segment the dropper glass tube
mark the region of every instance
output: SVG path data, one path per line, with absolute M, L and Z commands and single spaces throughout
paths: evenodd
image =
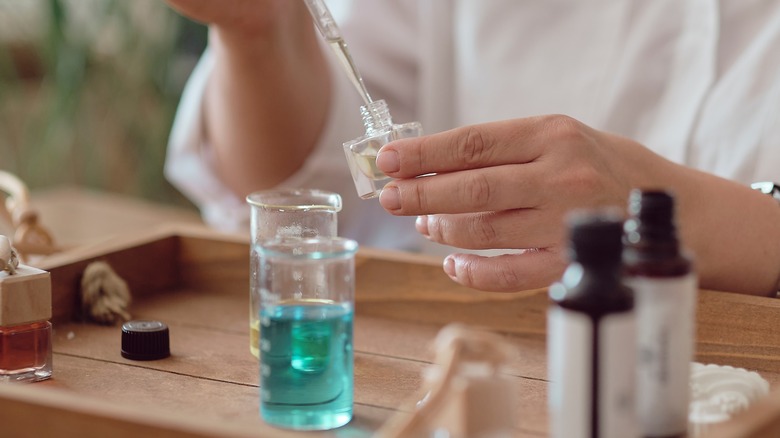
M 364 135 L 358 138 L 344 143 L 344 148 L 353 180 L 360 198 L 367 199 L 378 197 L 383 187 L 391 179 L 377 168 L 376 159 L 379 148 L 394 140 L 423 135 L 420 122 L 414 122 L 398 125 L 393 123 L 387 104 L 384 100 L 372 100 L 359 73 L 338 27 L 323 0 L 304 0 L 320 33 L 335 53 L 345 72 L 365 103 L 360 109 L 366 131 Z
M 361 76 L 352 58 L 347 45 L 338 27 L 329 10 L 323 0 L 304 0 L 307 7 L 318 29 L 323 37 L 335 54 L 347 76 L 360 95 L 365 105 L 370 105 L 372 100 L 369 94 Z

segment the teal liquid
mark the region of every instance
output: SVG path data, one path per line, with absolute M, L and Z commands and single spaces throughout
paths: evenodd
M 341 426 L 349 422 L 352 416 L 353 396 L 353 372 L 352 331 L 353 311 L 351 307 L 330 302 L 316 301 L 300 301 L 264 309 L 260 313 L 261 330 L 260 337 L 261 416 L 268 423 L 287 428 L 311 430 L 324 430 Z

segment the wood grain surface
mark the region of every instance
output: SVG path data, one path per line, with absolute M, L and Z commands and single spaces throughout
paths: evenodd
M 516 435 L 520 437 L 541 437 L 547 435 L 545 321 L 547 302 L 546 289 L 509 294 L 485 293 L 458 286 L 443 273 L 438 260 L 363 248 L 357 258 L 355 337 L 355 419 L 348 426 L 331 432 L 295 434 L 266 426 L 258 417 L 258 362 L 248 351 L 248 242 L 242 238 L 217 234 L 203 229 L 177 226 L 88 246 L 47 258 L 41 267 L 51 272 L 55 298 L 54 379 L 34 385 L 0 387 L 0 425 L 13 436 L 147 436 L 177 437 L 194 436 L 316 436 L 351 437 L 368 436 L 393 415 L 405 415 L 424 394 L 422 372 L 433 363 L 431 343 L 442 326 L 455 321 L 500 333 L 517 351 L 504 372 L 517 395 Z M 780 308 L 777 300 L 702 290 L 698 304 L 697 361 L 730 365 L 757 371 L 776 389 L 780 383 Z M 170 325 L 172 357 L 148 362 L 129 361 L 120 355 L 120 327 L 102 326 L 80 320 L 78 286 L 85 266 L 95 260 L 106 260 L 131 285 L 134 301 L 130 310 L 135 319 L 159 319 Z M 738 419 L 711 429 L 712 437 L 774 436 L 761 434 L 778 432 L 779 399 L 776 395 Z

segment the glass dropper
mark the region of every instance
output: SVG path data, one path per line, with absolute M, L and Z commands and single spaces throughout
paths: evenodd
M 319 31 L 336 55 L 348 77 L 357 90 L 365 104 L 368 106 L 373 102 L 365 86 L 362 78 L 357 69 L 339 29 L 328 8 L 323 0 L 304 0 L 305 3 Z

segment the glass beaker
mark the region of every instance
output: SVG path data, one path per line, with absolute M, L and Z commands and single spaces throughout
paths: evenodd
M 258 317 L 260 309 L 259 288 L 259 273 L 260 261 L 257 249 L 263 242 L 280 237 L 310 238 L 319 237 L 335 237 L 337 233 L 337 215 L 342 207 L 341 197 L 337 193 L 313 189 L 280 189 L 254 192 L 247 196 L 247 203 L 251 206 L 250 227 L 251 240 L 250 255 L 250 304 L 249 309 L 250 351 L 255 357 L 259 357 L 258 343 L 259 339 L 259 321 Z
M 352 349 L 354 294 L 354 257 L 358 246 L 355 241 L 342 238 L 295 239 L 281 238 L 256 246 L 261 258 L 260 289 L 261 306 L 260 317 L 260 412 L 264 421 L 275 426 L 303 430 L 324 430 L 339 427 L 350 421 L 353 407 L 353 354 Z

